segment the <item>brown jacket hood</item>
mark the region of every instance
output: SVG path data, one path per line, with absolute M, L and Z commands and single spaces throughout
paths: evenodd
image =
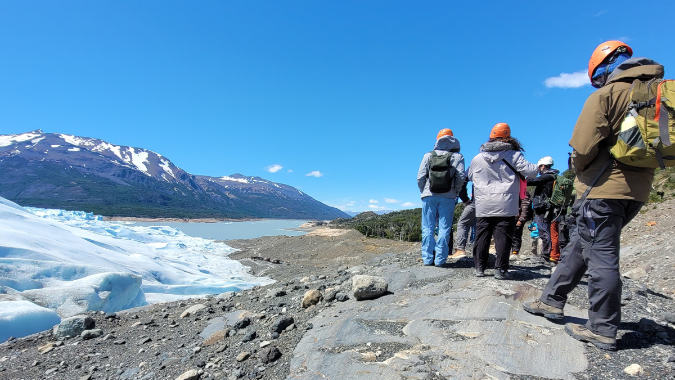
M 593 93 L 588 97 L 576 124 L 569 144 L 573 148 L 572 161 L 577 176 L 576 183 L 577 197 L 582 194 L 607 162 L 612 159 L 609 149 L 616 143 L 621 124 L 626 115 L 631 85 L 635 79 L 646 81 L 656 78 L 661 79 L 664 75 L 664 67 L 654 61 L 646 58 L 631 58 L 617 67 L 608 79 L 607 84 Z M 599 179 L 589 194 L 588 199 L 627 199 L 647 202 L 653 180 L 654 169 L 635 167 L 613 162 Z

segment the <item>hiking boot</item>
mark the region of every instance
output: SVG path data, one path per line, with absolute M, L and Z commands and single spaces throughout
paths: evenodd
M 537 315 L 541 315 L 549 319 L 562 319 L 564 316 L 562 309 L 545 304 L 540 300 L 538 299 L 533 301 L 527 301 L 523 303 L 523 309 L 529 313 Z
M 475 276 L 478 277 L 485 277 L 485 275 L 484 270 L 480 269 L 475 269 Z
M 565 330 L 567 334 L 576 339 L 580 341 L 587 342 L 591 343 L 597 347 L 604 350 L 615 351 L 617 350 L 616 338 L 607 337 L 599 335 L 594 333 L 589 330 L 583 325 L 572 323 L 567 323 L 565 326 Z
M 495 279 L 500 280 L 504 280 L 508 279 L 507 271 L 503 270 L 496 270 L 494 276 Z
M 466 257 L 465 252 L 464 250 L 457 249 L 453 254 L 448 257 L 448 259 L 457 259 L 461 258 Z
M 544 265 L 542 266 L 550 267 L 551 265 L 551 263 L 547 260 L 543 258 L 540 256 L 536 256 L 530 261 L 533 263 L 539 265 Z

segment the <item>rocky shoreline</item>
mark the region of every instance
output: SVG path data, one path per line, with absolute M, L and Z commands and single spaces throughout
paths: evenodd
M 231 256 L 249 266 L 253 274 L 278 280 L 274 285 L 215 296 L 152 305 L 113 314 L 86 313 L 93 323 L 85 332 L 71 331 L 73 338 L 56 337 L 49 331 L 0 344 L 0 379 L 258 379 L 381 378 L 420 379 L 466 378 L 527 379 L 607 379 L 634 378 L 626 372 L 631 364 L 640 378 L 657 379 L 672 378 L 675 370 L 675 304 L 663 286 L 648 287 L 638 280 L 625 278 L 623 319 L 619 335 L 619 351 L 608 353 L 566 337 L 561 326 L 521 311 L 522 301 L 537 294 L 546 282 L 551 269 L 531 264 L 526 255 L 513 262 L 512 280 L 504 281 L 472 277 L 472 258 L 462 258 L 445 268 L 423 267 L 419 260 L 419 244 L 364 238 L 356 232 L 319 229 L 301 237 L 278 236 L 227 242 L 240 250 Z M 378 276 L 388 281 L 388 294 L 376 300 L 356 301 L 352 287 L 354 277 L 361 274 Z M 583 319 L 587 305 L 586 288 L 584 283 L 570 295 L 566 321 Z

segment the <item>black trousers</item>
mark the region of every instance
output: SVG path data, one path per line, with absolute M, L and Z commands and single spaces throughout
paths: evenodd
M 509 256 L 512 245 L 513 231 L 515 227 L 516 221 L 514 216 L 506 217 L 476 217 L 476 237 L 473 250 L 474 264 L 476 269 L 480 270 L 484 270 L 487 265 L 489 254 L 489 248 L 492 237 L 494 236 L 496 251 L 496 258 L 495 269 L 508 270 L 509 266 Z
M 539 236 L 542 241 L 542 250 L 539 255 L 546 260 L 550 260 L 551 249 L 552 247 L 551 234 L 550 230 L 553 217 L 553 212 L 552 211 L 548 212 L 544 212 L 543 214 L 535 214 L 535 222 L 536 220 Z
M 521 248 L 522 242 L 522 238 L 523 230 L 525 226 L 525 224 L 521 224 L 520 226 L 515 225 L 514 230 L 512 244 L 512 249 L 511 247 L 512 252 L 514 252 L 519 253 Z
M 570 224 L 570 242 L 561 253 L 561 259 L 555 271 L 550 278 L 540 299 L 545 304 L 556 307 L 563 308 L 567 300 L 567 296 L 579 283 L 583 276 L 588 270 L 589 319 L 585 327 L 596 334 L 608 337 L 616 336 L 621 317 L 621 300 L 622 284 L 619 271 L 620 235 L 622 228 L 632 220 L 644 203 L 631 200 L 590 199 L 583 203 L 574 224 Z

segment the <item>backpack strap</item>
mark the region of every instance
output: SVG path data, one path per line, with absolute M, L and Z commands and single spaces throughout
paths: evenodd
M 588 186 L 580 198 L 573 203 L 572 208 L 572 213 L 577 214 L 579 209 L 586 199 L 592 189 L 596 183 L 599 179 L 614 161 L 613 157 L 605 163 L 602 168 L 593 180 Z
M 507 160 L 503 159 L 502 158 L 502 162 L 504 162 L 514 173 L 515 174 L 520 177 L 521 180 L 526 178 L 514 168 Z

